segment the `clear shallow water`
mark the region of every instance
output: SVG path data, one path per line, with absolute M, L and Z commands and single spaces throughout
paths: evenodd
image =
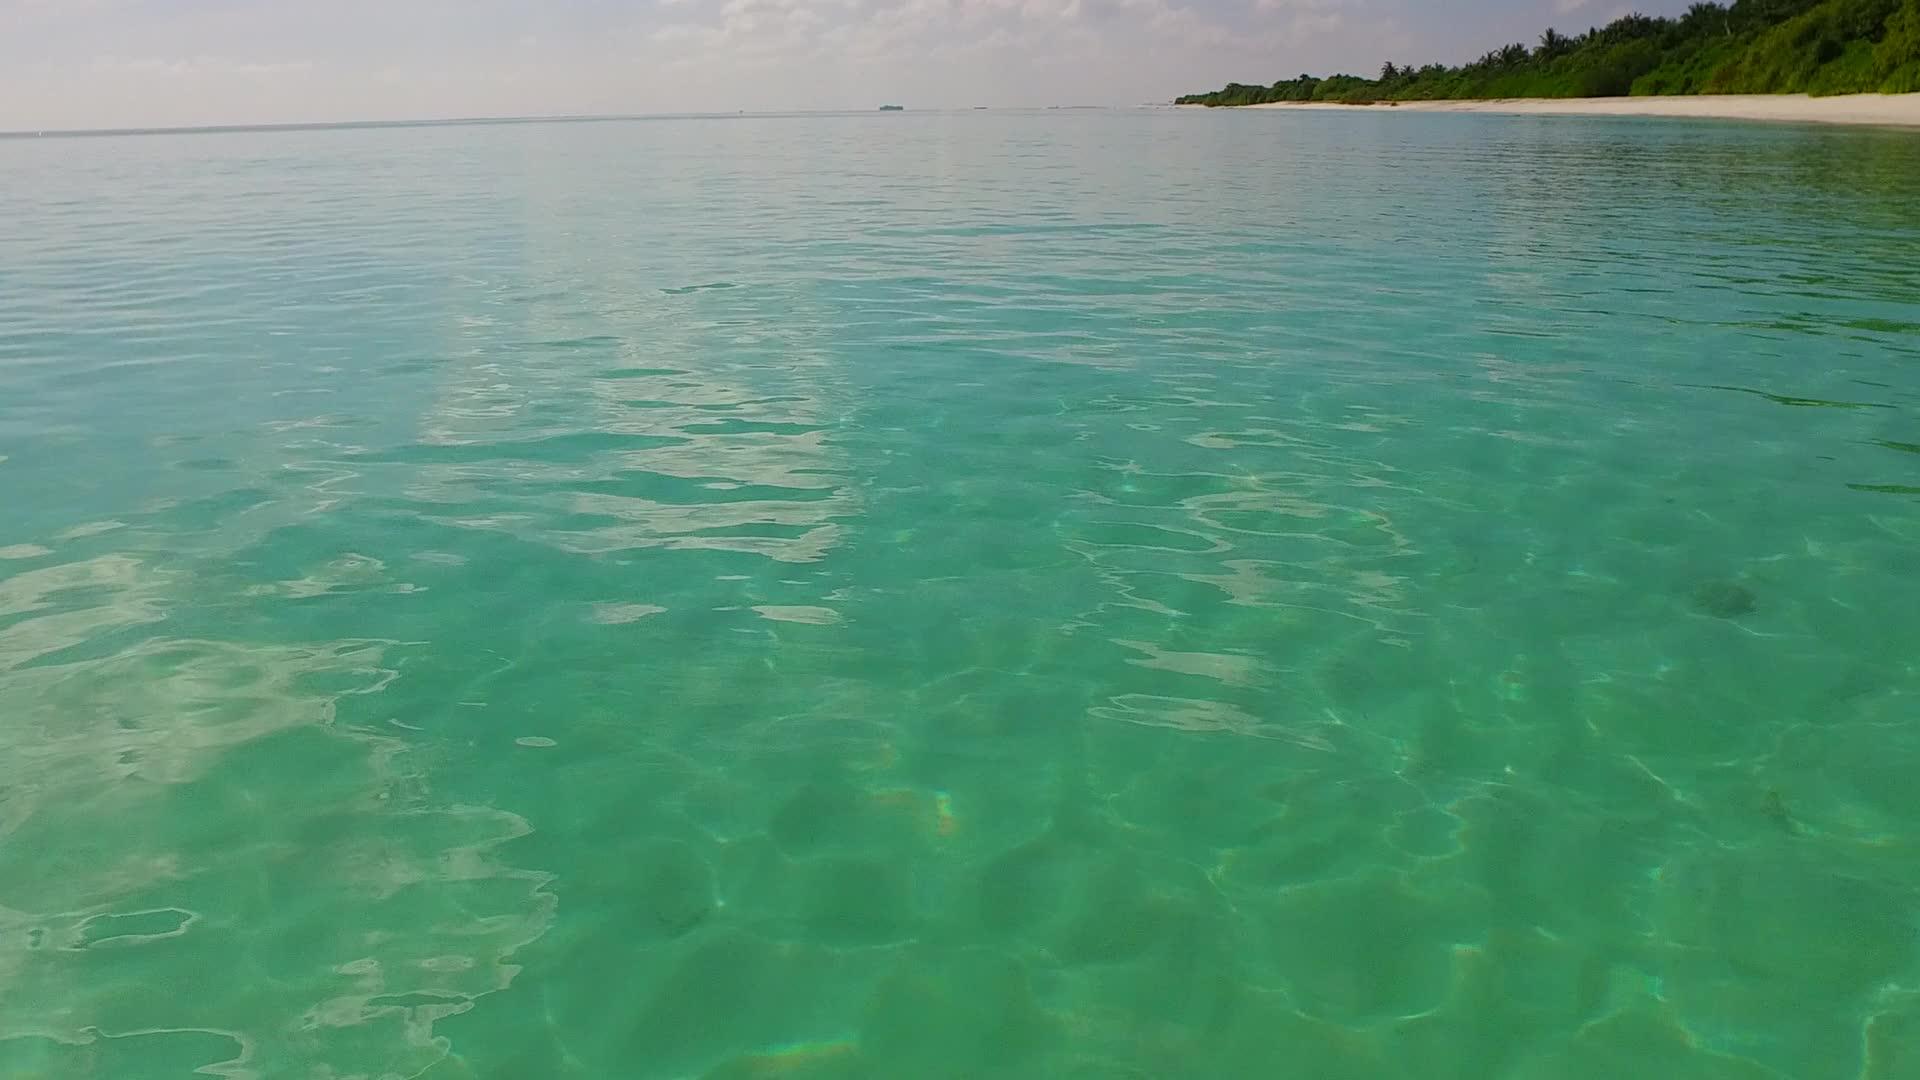
M 0 1073 L 44 1077 L 1491 1077 L 1911 1078 L 1920 1074 L 1920 421 L 1920 140 L 1898 133 L 1616 120 L 1144 112 L 761 119 L 0 141 L 0 1011 Z

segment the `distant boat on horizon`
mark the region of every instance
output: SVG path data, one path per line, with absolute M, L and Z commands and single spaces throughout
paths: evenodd
M 879 111 L 890 112 L 904 111 L 904 106 L 893 104 L 886 104 L 879 106 Z

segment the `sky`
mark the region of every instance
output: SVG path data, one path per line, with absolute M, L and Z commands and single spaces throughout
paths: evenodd
M 1572 33 L 1629 12 L 1624 0 L 0 0 L 0 131 L 526 115 L 857 109 L 895 102 L 913 108 L 1147 103 L 1236 81 L 1268 82 L 1306 72 L 1376 73 L 1382 62 L 1459 62 L 1511 41 L 1533 42 L 1547 25 Z M 1674 14 L 1687 0 L 1642 0 L 1631 7 L 1649 14 Z

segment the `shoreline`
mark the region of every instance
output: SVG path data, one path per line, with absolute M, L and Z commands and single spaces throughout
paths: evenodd
M 1222 107 L 1253 110 L 1286 109 L 1490 113 L 1494 114 L 1659 117 L 1920 127 L 1920 93 L 1896 94 L 1863 94 L 1813 98 L 1803 94 L 1781 95 L 1683 95 L 1595 98 L 1402 101 L 1363 105 L 1326 102 L 1281 102 Z

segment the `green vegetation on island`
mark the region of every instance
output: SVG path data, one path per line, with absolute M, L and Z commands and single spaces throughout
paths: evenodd
M 1266 86 L 1232 83 L 1220 91 L 1182 96 L 1176 103 L 1220 106 L 1313 101 L 1353 103 L 1457 99 L 1604 97 L 1629 95 L 1920 92 L 1920 0 L 1736 0 L 1730 5 L 1696 2 L 1683 17 L 1667 18 L 1631 14 L 1572 38 L 1549 28 L 1534 47 L 1513 43 L 1462 66 L 1385 64 L 1375 80 L 1351 75 L 1303 76 Z

